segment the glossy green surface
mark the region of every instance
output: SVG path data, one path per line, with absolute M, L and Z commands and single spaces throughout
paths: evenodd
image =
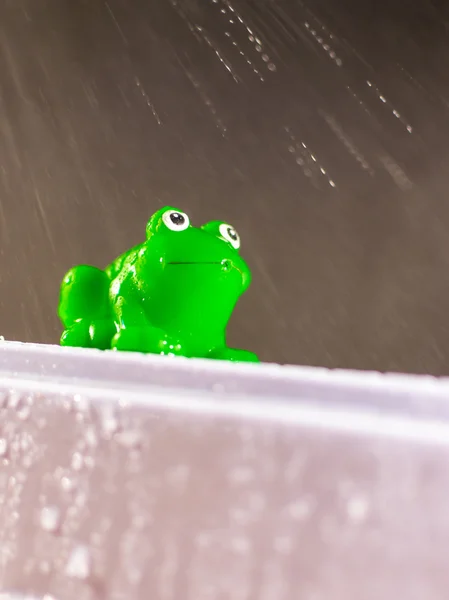
M 247 264 L 239 255 L 240 239 L 232 226 L 217 220 L 198 228 L 192 226 L 187 215 L 178 209 L 167 207 L 154 214 L 147 225 L 145 242 L 123 254 L 103 271 L 95 267 L 82 265 L 72 268 L 63 279 L 60 292 L 59 315 L 65 329 L 61 337 L 61 345 L 72 346 L 229 360 L 258 362 L 257 355 L 247 351 L 226 347 L 226 326 L 238 299 L 250 284 L 251 274 Z

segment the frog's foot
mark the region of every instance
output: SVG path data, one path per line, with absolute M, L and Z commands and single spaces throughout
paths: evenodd
M 63 346 L 94 348 L 104 350 L 111 348 L 111 340 L 116 331 L 114 323 L 110 320 L 100 320 L 92 321 L 85 319 L 81 319 L 65 330 L 61 337 L 60 344 Z
M 149 326 L 147 327 L 130 327 L 122 329 L 113 336 L 112 343 L 112 348 L 119 351 L 129 351 L 158 354 L 163 355 L 183 355 L 182 347 L 180 343 L 170 339 L 162 330 Z
M 60 341 L 61 346 L 78 347 L 90 347 L 90 343 L 89 328 L 90 322 L 86 320 L 79 320 L 69 327 L 65 329 L 61 336 Z
M 209 358 L 217 360 L 225 360 L 237 362 L 252 362 L 256 363 L 260 362 L 256 354 L 249 351 L 238 349 L 226 348 L 226 347 L 210 352 Z
M 109 319 L 99 319 L 94 321 L 90 324 L 89 331 L 90 343 L 91 347 L 102 350 L 111 349 L 111 342 L 116 332 L 116 327 L 114 322 Z

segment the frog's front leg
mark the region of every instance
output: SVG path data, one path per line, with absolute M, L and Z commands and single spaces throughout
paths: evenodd
M 132 283 L 121 284 L 121 293 L 113 297 L 113 308 L 117 330 L 112 340 L 111 349 L 122 351 L 129 351 L 167 355 L 172 354 L 182 354 L 182 348 L 178 341 L 170 338 L 163 330 L 152 325 L 143 309 L 141 301 L 137 292 Z
M 256 363 L 260 362 L 256 354 L 249 351 L 224 347 L 225 348 L 216 349 L 210 353 L 209 358 L 217 360 L 226 360 L 236 362 L 251 362 Z
M 81 319 L 65 329 L 61 337 L 60 342 L 62 346 L 94 348 L 102 350 L 106 350 L 110 348 L 111 340 L 115 332 L 114 322 L 110 319 L 99 319 L 92 321 L 85 319 Z
M 182 348 L 181 344 L 174 340 L 172 340 L 161 330 L 151 325 L 147 324 L 141 326 L 133 325 L 126 327 L 121 327 L 112 340 L 112 348 L 119 351 L 130 351 L 166 355 L 182 355 Z

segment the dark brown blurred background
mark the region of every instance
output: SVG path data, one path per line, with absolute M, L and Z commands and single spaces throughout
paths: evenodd
M 258 352 L 263 360 L 316 365 L 438 373 L 449 373 L 449 13 L 443 2 L 424 0 L 306 0 L 34 0 L 0 0 L 0 332 L 9 340 L 57 342 L 61 330 L 56 313 L 60 278 L 71 265 L 84 262 L 101 266 L 143 238 L 147 217 L 167 203 L 185 210 L 196 223 L 219 218 L 233 223 L 243 238 L 243 253 L 253 269 L 253 285 L 236 310 L 230 329 L 230 342 Z

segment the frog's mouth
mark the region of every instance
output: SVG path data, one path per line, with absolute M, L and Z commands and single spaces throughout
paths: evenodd
M 169 265 L 177 266 L 186 265 L 196 266 L 211 265 L 215 265 L 220 267 L 222 271 L 227 272 L 231 271 L 232 269 L 236 269 L 240 273 L 241 273 L 240 269 L 231 260 L 225 259 L 220 261 L 171 261 L 166 264 Z

